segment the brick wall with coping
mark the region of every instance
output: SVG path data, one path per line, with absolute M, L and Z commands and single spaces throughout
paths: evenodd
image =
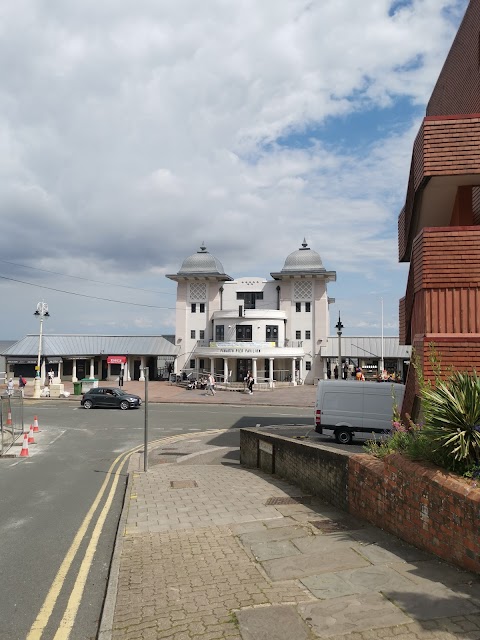
M 266 433 L 253 429 L 240 429 L 241 463 L 248 467 L 261 468 L 266 472 L 273 473 L 326 500 L 332 504 L 393 534 L 413 545 L 465 569 L 480 573 L 480 537 L 478 533 L 478 522 L 480 518 L 480 489 L 454 475 L 433 466 L 410 461 L 396 454 L 381 460 L 366 454 L 357 454 Z M 259 441 L 270 444 L 273 453 L 259 452 Z
M 240 429 L 240 449 L 241 463 L 249 467 L 258 468 L 268 473 L 273 473 L 292 482 L 309 494 L 318 496 L 341 509 L 347 510 L 348 464 L 349 457 L 354 454 L 342 451 L 338 451 L 318 445 L 270 434 L 253 429 Z M 271 444 L 273 448 L 273 455 L 259 449 L 259 441 Z

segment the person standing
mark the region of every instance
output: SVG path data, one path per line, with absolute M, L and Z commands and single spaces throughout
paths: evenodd
M 14 382 L 12 378 L 11 377 L 8 381 L 7 386 L 7 394 L 8 396 L 12 396 L 14 392 Z
M 253 386 L 255 382 L 255 381 L 252 374 L 249 372 L 248 376 L 247 385 L 248 390 L 250 395 L 253 394 Z
M 215 394 L 215 380 L 214 376 L 210 373 L 208 376 L 207 381 L 207 388 L 206 395 L 208 395 L 210 390 L 212 396 L 216 395 Z
M 54 377 L 54 372 L 51 368 L 48 373 L 48 383 L 49 385 L 52 384 Z

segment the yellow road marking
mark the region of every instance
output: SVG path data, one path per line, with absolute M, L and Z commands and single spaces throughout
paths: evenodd
M 97 544 L 96 540 L 91 559 L 86 560 L 91 545 L 97 530 L 98 523 L 102 518 L 102 526 L 107 514 L 106 507 L 110 508 L 114 492 L 112 487 L 117 485 L 119 477 L 119 470 L 129 456 L 143 448 L 143 444 L 135 447 L 128 451 L 121 454 L 113 461 L 108 470 L 103 484 L 76 534 L 68 551 L 63 560 L 42 606 L 25 640 L 40 640 L 47 625 L 57 601 L 66 576 L 71 566 L 96 510 L 106 490 L 111 475 L 118 462 L 118 468 L 115 472 L 115 478 L 106 503 L 101 513 L 85 555 L 80 571 L 71 594 L 67 608 L 55 638 L 67 638 L 73 626 L 83 592 L 87 573 L 84 580 L 82 572 L 82 587 L 77 589 L 77 584 L 84 565 L 90 567 Z M 159 443 L 174 442 L 192 437 L 191 433 L 164 437 L 149 443 L 150 447 Z M 206 436 L 225 431 L 220 429 L 212 429 L 196 435 Z M 61 625 L 67 617 L 69 611 L 68 629 Z M 73 619 L 70 615 L 78 598 L 78 602 Z M 67 636 L 58 635 L 62 628 L 69 632 Z M 99 527 L 98 536 L 102 533 Z
M 110 490 L 108 497 L 97 521 L 83 559 L 64 614 L 57 631 L 54 636 L 54 640 L 68 640 L 73 627 L 83 594 L 84 588 L 93 559 L 107 514 L 110 509 L 117 486 L 119 478 L 119 467 L 115 473 L 115 477 Z
M 38 615 L 31 628 L 26 640 L 40 640 L 44 630 L 48 622 L 59 595 L 63 583 L 85 534 L 109 482 L 111 473 L 119 460 L 123 457 L 129 454 L 119 454 L 108 470 L 103 484 L 76 534 L 72 543 L 64 558 Z

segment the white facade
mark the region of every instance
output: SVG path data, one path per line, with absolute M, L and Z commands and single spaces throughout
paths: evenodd
M 301 248 L 289 255 L 282 270 L 271 274 L 273 280 L 257 277 L 233 279 L 225 273 L 220 262 L 203 247 L 184 261 L 179 272 L 168 277 L 177 282 L 176 321 L 176 344 L 181 348 L 177 361 L 177 371 L 213 372 L 220 381 L 241 382 L 249 369 L 257 382 L 264 382 L 271 385 L 275 382 L 303 383 L 312 384 L 326 374 L 320 351 L 327 341 L 329 322 L 327 282 L 336 280 L 336 273 L 325 271 L 319 255 L 304 243 Z

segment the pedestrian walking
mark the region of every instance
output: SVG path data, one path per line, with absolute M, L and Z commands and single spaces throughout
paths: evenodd
M 253 386 L 255 382 L 255 380 L 252 374 L 249 371 L 247 382 L 247 387 L 250 395 L 253 394 Z
M 14 392 L 14 382 L 12 378 L 11 377 L 8 381 L 7 386 L 7 394 L 8 396 L 12 396 Z
M 207 388 L 206 395 L 208 395 L 210 391 L 212 396 L 216 395 L 215 394 L 215 379 L 213 375 L 209 373 L 207 380 Z
M 18 384 L 20 390 L 23 398 L 24 395 L 24 389 L 27 383 L 26 379 L 21 375 L 19 375 Z

